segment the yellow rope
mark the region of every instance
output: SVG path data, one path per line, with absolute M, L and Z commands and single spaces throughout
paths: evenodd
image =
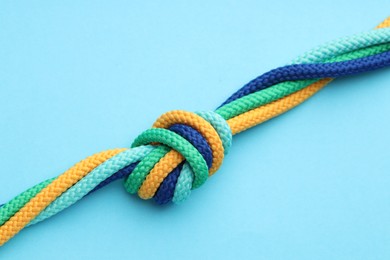
M 142 185 L 138 191 L 139 197 L 143 199 L 148 199 L 152 198 L 163 181 L 168 174 L 177 167 L 180 163 L 184 161 L 185 159 L 180 153 L 174 150 L 171 150 L 162 158 L 160 160 L 153 168 L 147 176 Z
M 200 132 L 212 149 L 213 157 L 213 162 L 209 172 L 210 176 L 217 171 L 223 162 L 224 154 L 224 150 L 221 139 L 219 138 L 218 134 L 211 124 L 201 117 L 193 113 L 179 110 L 171 111 L 164 114 L 157 119 L 153 126 L 156 128 L 168 128 L 175 124 L 185 124 L 190 126 Z M 163 157 L 154 167 L 150 172 L 143 183 L 138 192 L 139 197 L 146 199 L 152 198 L 166 176 L 182 162 L 184 161 L 184 157 L 179 153 L 173 150 L 172 150 Z
M 122 152 L 127 149 L 113 149 L 93 155 L 80 162 L 61 175 L 41 191 L 27 203 L 5 223 L 0 228 L 0 247 L 23 228 L 53 201 L 64 192 L 103 162 Z M 291 109 L 304 101 L 310 97 L 331 81 L 333 79 L 323 79 L 305 88 L 290 95 L 235 117 L 227 121 L 233 133 L 236 134 L 272 118 Z M 192 119 L 183 118 L 183 114 L 178 113 L 174 113 L 167 117 L 164 117 L 154 125 L 157 127 L 165 127 L 174 123 L 181 122 L 192 126 L 203 134 L 212 149 L 214 159 L 211 174 L 221 165 L 224 152 L 221 140 L 215 130 L 207 121 L 192 115 Z M 171 151 L 157 163 L 142 185 L 139 191 L 140 196 L 144 198 L 149 198 L 153 196 L 163 180 L 167 175 L 171 171 L 185 159 L 177 151 Z M 390 27 L 390 17 L 376 27 L 379 28 Z
M 332 81 L 332 79 L 323 79 L 316 82 L 301 90 L 273 102 L 249 111 L 240 115 L 230 119 L 227 121 L 234 135 L 254 126 L 264 122 L 285 112 L 291 109 L 300 104 L 313 95 L 321 89 L 326 85 Z
M 0 247 L 22 229 L 44 209 L 59 196 L 96 167 L 105 161 L 126 149 L 114 149 L 98 153 L 87 158 L 81 161 L 75 165 L 56 179 L 41 191 L 5 223 L 0 228 Z
M 376 27 L 377 29 L 382 28 L 390 27 L 390 17 L 389 17 L 386 19 L 380 24 Z
M 266 121 L 283 113 L 291 109 L 300 104 L 313 95 L 321 89 L 332 81 L 332 79 L 324 79 L 319 81 L 318 81 L 303 89 L 281 99 L 252 110 L 228 120 L 228 123 L 232 130 L 233 134 L 239 133 L 247 129 Z M 389 17 L 376 27 L 377 29 L 382 28 L 390 27 L 390 17 Z
M 201 117 L 193 113 L 185 111 L 179 110 L 175 110 L 166 113 L 161 116 L 156 121 L 152 127 L 159 128 L 168 128 L 175 124 L 184 124 L 192 127 L 200 132 L 210 146 L 212 150 L 213 156 L 213 162 L 211 167 L 209 171 L 211 175 L 217 171 L 221 165 L 223 161 L 224 157 L 224 150 L 221 139 L 219 138 L 218 134 L 214 128 L 211 124 Z

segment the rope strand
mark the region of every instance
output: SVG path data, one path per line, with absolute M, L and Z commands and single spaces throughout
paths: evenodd
M 5 243 L 26 226 L 37 223 L 62 211 L 87 195 L 116 180 L 124 178 L 126 190 L 130 193 L 137 193 L 143 199 L 153 198 L 159 204 L 164 204 L 169 202 L 180 203 L 188 198 L 192 190 L 199 187 L 213 174 L 219 169 L 231 146 L 232 136 L 289 110 L 309 98 L 335 78 L 374 70 L 390 65 L 390 16 L 374 30 L 341 39 L 319 47 L 297 58 L 289 65 L 272 70 L 251 81 L 231 96 L 215 111 L 193 113 L 184 111 L 171 111 L 161 116 L 150 129 L 142 133 L 134 141 L 131 149 L 113 149 L 96 154 L 78 163 L 60 176 L 45 181 L 27 190 L 0 207 L 0 246 Z

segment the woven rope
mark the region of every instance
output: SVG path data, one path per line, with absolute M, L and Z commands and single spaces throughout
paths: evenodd
M 105 161 L 110 158 L 126 149 L 115 149 L 98 153 L 81 161 L 54 180 L 29 201 L 7 221 L 0 227 L 0 244 L 4 244 L 10 238 L 20 231 L 23 228 L 43 210 L 60 195 L 69 188 L 86 175 L 92 170 Z
M 172 111 L 161 116 L 153 126 L 135 139 L 132 149 L 115 149 L 96 154 L 80 162 L 58 177 L 47 180 L 22 193 L 0 208 L 0 245 L 2 245 L 27 225 L 32 225 L 60 212 L 91 192 L 119 178 L 126 178 L 125 189 L 131 193 L 137 193 L 142 198 L 148 199 L 154 197 L 159 204 L 170 202 L 180 203 L 187 199 L 193 189 L 203 184 L 220 166 L 231 145 L 232 134 L 236 134 L 285 112 L 299 104 L 311 96 L 332 80 L 328 77 L 336 77 L 368 71 L 390 65 L 390 24 L 390 17 L 372 31 L 341 39 L 319 47 L 297 58 L 289 65 L 264 74 L 246 85 L 232 96 L 215 112 L 203 112 L 193 113 L 182 111 Z

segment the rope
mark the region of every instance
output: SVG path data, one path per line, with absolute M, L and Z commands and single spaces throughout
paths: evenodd
M 113 149 L 93 155 L 78 163 L 60 176 L 45 181 L 27 190 L 0 207 L 0 246 L 5 243 L 26 226 L 35 224 L 62 211 L 87 195 L 118 179 L 125 179 L 125 189 L 130 193 L 137 193 L 143 199 L 153 199 L 159 204 L 164 204 L 169 202 L 180 203 L 188 198 L 192 190 L 199 187 L 219 169 L 232 144 L 232 136 L 289 110 L 310 97 L 335 78 L 361 73 L 389 66 L 390 60 L 390 16 L 374 30 L 337 40 L 314 49 L 295 59 L 289 65 L 272 70 L 251 81 L 227 99 L 216 111 L 199 112 L 195 113 L 177 110 L 163 114 L 154 124 L 152 129 L 146 130 L 135 139 L 131 149 Z
M 333 77 L 333 78 L 355 74 L 363 72 L 372 69 L 380 68 L 386 66 L 389 58 L 389 51 L 357 59 L 352 61 L 345 61 L 329 63 L 299 64 L 289 65 L 272 70 L 264 74 L 253 80 L 231 96 L 224 104 L 228 104 L 235 100 L 277 84 L 288 81 L 295 81 L 309 79 L 326 78 Z

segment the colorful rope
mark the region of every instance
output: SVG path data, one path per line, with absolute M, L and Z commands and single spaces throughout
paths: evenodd
M 207 179 L 219 169 L 232 144 L 232 135 L 236 134 L 285 112 L 299 104 L 317 92 L 334 78 L 360 73 L 390 66 L 390 27 L 390 17 L 374 30 L 335 41 L 308 52 L 296 59 L 291 64 L 268 72 L 251 81 L 231 96 L 215 111 L 193 113 L 184 111 L 172 111 L 163 115 L 154 123 L 153 128 L 141 133 L 134 141 L 131 149 L 113 149 L 93 155 L 80 162 L 58 177 L 47 180 L 27 190 L 0 207 L 0 246 L 5 243 L 26 226 L 34 224 L 54 215 L 75 203 L 87 195 L 116 180 L 124 178 L 126 190 L 130 193 L 137 193 L 143 199 L 153 198 L 159 204 L 164 204 L 169 202 L 180 203 L 188 198 L 192 190 L 201 186 Z

